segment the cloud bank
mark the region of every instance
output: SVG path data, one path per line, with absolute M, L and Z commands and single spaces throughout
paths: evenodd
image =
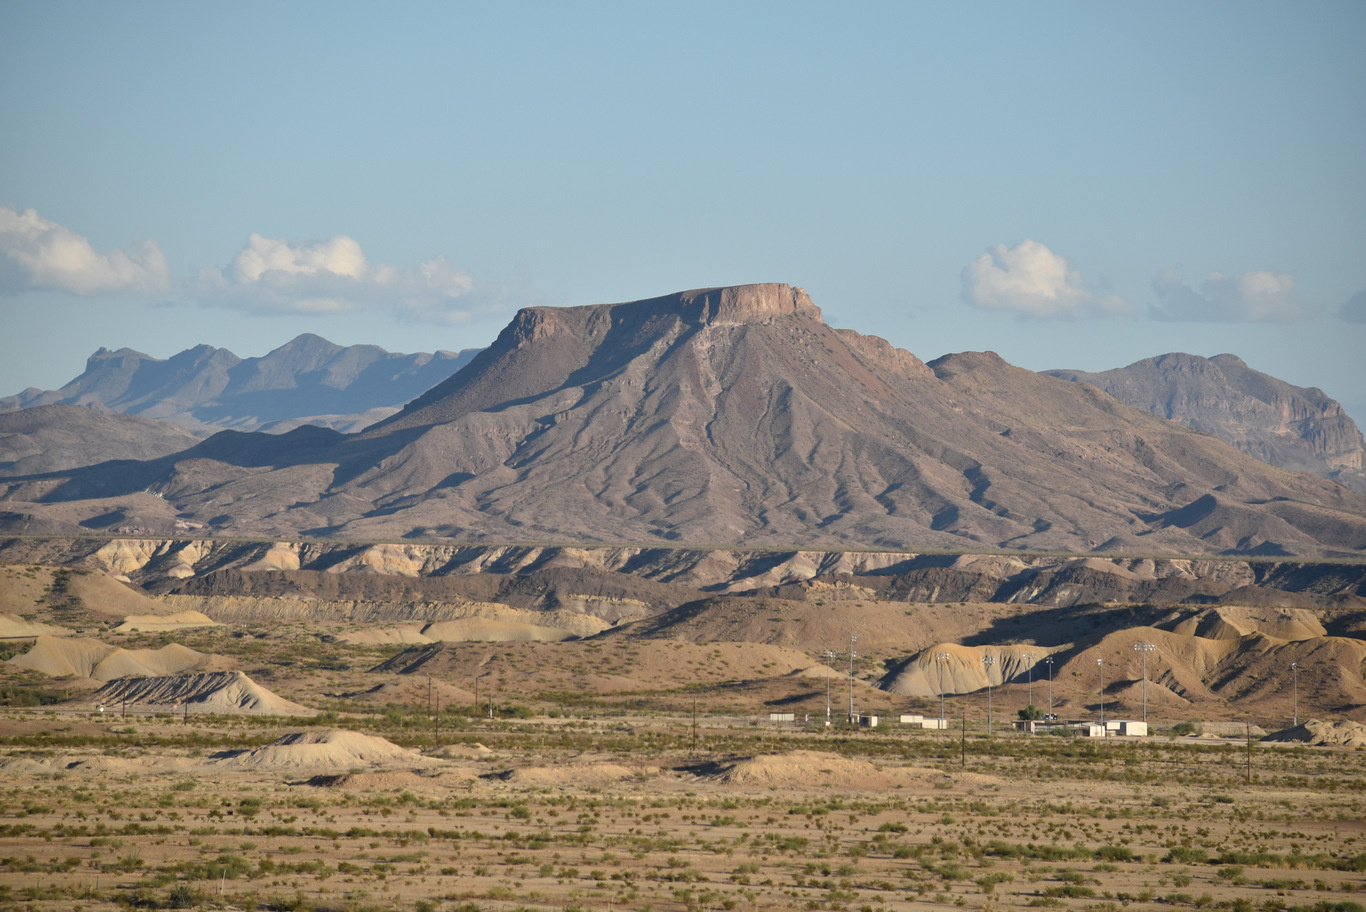
M 1069 269 L 1067 260 L 1040 243 L 1027 239 L 1013 247 L 996 245 L 970 263 L 962 272 L 962 297 L 968 304 L 987 310 L 1002 311 L 1033 318 L 1079 318 L 1131 313 L 1135 308 L 1118 296 L 1098 294 L 1087 287 L 1079 272 Z
M 61 225 L 43 218 L 32 209 L 20 212 L 7 206 L 0 206 L 0 293 L 15 294 L 28 290 L 51 289 L 82 296 L 162 293 L 169 287 L 166 259 L 155 242 L 147 241 L 124 250 L 96 251 L 86 238 Z
M 1152 285 L 1160 303 L 1151 308 L 1150 314 L 1154 319 L 1176 321 L 1235 322 L 1289 322 L 1317 315 L 1318 309 L 1298 300 L 1294 293 L 1294 275 L 1265 272 L 1249 272 L 1231 276 L 1212 272 L 1197 290 L 1186 284 L 1174 270 L 1168 270 L 1155 278 Z
M 389 310 L 402 319 L 442 324 L 461 323 L 488 301 L 488 293 L 480 293 L 471 275 L 455 270 L 440 256 L 424 261 L 412 270 L 368 262 L 357 240 L 342 234 L 325 241 L 295 244 L 253 233 L 231 263 L 223 269 L 201 268 L 191 295 L 202 304 L 237 309 L 260 315 L 295 313 L 334 314 L 370 310 Z

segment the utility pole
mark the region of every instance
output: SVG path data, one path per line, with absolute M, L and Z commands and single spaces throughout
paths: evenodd
M 1143 684 L 1142 688 L 1143 702 L 1143 721 L 1146 727 L 1147 722 L 1146 709 L 1146 688 L 1147 682 L 1146 663 L 1147 653 L 1156 650 L 1155 645 L 1150 643 L 1134 644 L 1133 649 L 1141 654 L 1143 665 Z
M 981 659 L 987 674 L 988 703 L 987 712 L 987 733 L 989 737 L 992 732 L 992 692 L 991 669 L 995 662 L 994 656 L 986 655 Z
M 1028 670 L 1028 707 L 1033 707 L 1032 692 L 1032 672 L 1036 655 L 1032 653 L 1025 653 L 1021 656 L 1029 663 Z
M 1292 724 L 1293 728 L 1298 726 L 1298 662 L 1292 662 L 1290 666 L 1293 675 L 1294 683 L 1294 715 Z
M 854 704 L 854 659 L 858 656 L 852 647 L 858 638 L 852 634 L 850 638 L 849 661 L 849 720 L 851 724 L 857 724 L 858 721 L 855 715 Z
M 831 669 L 832 674 L 827 674 L 827 711 L 826 728 L 831 727 L 832 721 L 831 692 L 831 685 L 833 674 L 833 669 Z M 822 655 L 828 661 L 837 658 L 837 654 L 831 650 L 825 650 Z
M 1105 727 L 1104 702 L 1104 687 L 1103 658 L 1098 658 L 1097 662 L 1100 678 L 1100 687 L 1099 691 L 1100 701 L 1100 722 L 1102 729 L 1102 737 L 1107 737 L 1108 733 Z
M 1052 655 L 1047 655 L 1044 660 L 1048 668 L 1049 702 L 1048 716 L 1054 716 L 1053 705 L 1053 690 L 1052 686 L 1053 680 L 1053 669 L 1054 659 Z
M 940 652 L 934 655 L 939 666 L 939 689 L 941 700 L 941 713 L 940 717 L 941 729 L 944 725 L 945 719 L 945 710 L 944 703 L 945 695 L 943 679 L 944 665 L 951 655 L 946 652 Z

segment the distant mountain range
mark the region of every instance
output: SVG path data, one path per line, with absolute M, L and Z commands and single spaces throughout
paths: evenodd
M 1090 386 L 1014 368 L 992 353 L 951 354 L 927 364 L 878 338 L 829 327 L 805 292 L 784 284 L 697 290 L 626 304 L 523 309 L 490 347 L 389 417 L 355 435 L 306 426 L 278 435 L 226 431 L 182 452 L 148 460 L 39 475 L 10 473 L 0 485 L 0 530 L 78 530 L 99 522 L 161 534 L 188 527 L 234 536 L 626 543 L 759 547 L 964 549 L 989 548 L 1127 553 L 1358 556 L 1366 549 L 1366 497 L 1322 478 L 1276 469 L 1218 440 L 1130 406 Z M 125 398 L 155 405 L 130 383 Z
M 305 333 L 262 357 L 242 359 L 228 350 L 201 344 L 162 361 L 127 348 L 111 351 L 102 348 L 88 359 L 85 372 L 57 391 L 30 390 L 0 399 L 0 412 L 56 404 L 72 405 L 169 421 L 203 434 L 227 428 L 279 432 L 307 424 L 354 432 L 397 411 L 401 406 L 451 375 L 472 358 L 476 351 L 397 354 L 372 345 L 339 346 L 315 335 Z
M 1089 383 L 1127 403 L 1223 439 L 1248 454 L 1275 466 L 1323 475 L 1361 491 L 1366 491 L 1366 472 L 1362 472 L 1366 446 L 1359 428 L 1337 402 L 1318 389 L 1297 387 L 1252 369 L 1233 354 L 1223 354 L 1210 358 L 1174 353 L 1140 361 L 1123 368 L 1097 373 L 1068 370 L 1047 371 L 1052 376 Z

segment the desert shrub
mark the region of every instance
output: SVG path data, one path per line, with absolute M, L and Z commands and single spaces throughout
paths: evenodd
M 1366 852 L 1349 858 L 1334 860 L 1333 867 L 1337 870 L 1356 872 L 1366 872 Z
M 1172 728 L 1173 733 L 1179 735 L 1196 735 L 1201 733 L 1201 725 L 1199 721 L 1188 721 L 1179 723 Z
M 1215 862 L 1216 864 L 1238 866 L 1241 873 L 1241 866 L 1268 867 L 1282 867 L 1285 863 L 1283 857 L 1277 854 L 1268 852 L 1249 852 L 1229 851 L 1220 854 Z
M 50 690 L 41 687 L 10 683 L 0 685 L 0 706 L 19 707 L 30 707 L 51 705 L 65 701 L 68 697 L 67 692 Z
M 1162 859 L 1166 863 L 1195 864 L 1205 864 L 1208 860 L 1208 853 L 1203 849 L 1192 846 L 1174 846 L 1169 849 L 1169 854 Z
M 1007 872 L 993 872 L 976 879 L 975 883 L 978 885 L 984 895 L 992 895 L 997 884 L 1005 882 L 1010 882 L 1014 880 L 1013 875 Z
M 188 884 L 181 883 L 172 888 L 167 898 L 166 903 L 168 908 L 177 909 L 193 908 L 201 902 L 201 894 Z

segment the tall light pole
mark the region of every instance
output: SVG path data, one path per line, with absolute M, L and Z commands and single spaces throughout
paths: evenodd
M 854 660 L 857 656 L 853 648 L 853 644 L 857 641 L 857 636 L 851 635 L 850 638 L 849 661 L 850 666 L 849 675 L 849 719 L 852 724 L 856 724 L 857 720 L 855 716 L 854 705 Z
M 1025 653 L 1021 656 L 1029 663 L 1028 672 L 1028 707 L 1033 707 L 1032 692 L 1032 672 L 1036 655 L 1032 653 Z
M 935 655 L 939 668 L 939 689 L 941 700 L 941 711 L 940 720 L 942 729 L 945 718 L 945 710 L 944 703 L 945 693 L 943 679 L 944 666 L 946 662 L 950 657 L 950 653 L 940 652 Z
M 832 674 L 827 674 L 827 712 L 826 727 L 830 728 L 832 719 L 831 704 L 831 683 L 833 675 L 833 669 L 831 669 Z M 837 654 L 831 650 L 825 650 L 822 655 L 828 660 L 832 660 L 836 658 Z
M 1098 658 L 1097 663 L 1099 671 L 1100 681 L 1100 687 L 1099 691 L 1100 701 L 1100 722 L 1102 729 L 1102 737 L 1106 736 L 1104 708 L 1104 687 L 1103 658 Z
M 1150 643 L 1139 643 L 1134 645 L 1133 649 L 1141 654 L 1143 665 L 1143 685 L 1142 689 L 1143 701 L 1143 721 L 1146 727 L 1147 720 L 1146 713 L 1146 686 L 1147 682 L 1146 665 L 1146 658 L 1148 653 L 1155 650 L 1155 645 Z
M 995 663 L 995 658 L 989 655 L 984 655 L 982 660 L 987 676 L 988 702 L 987 715 L 987 734 L 990 735 L 992 730 L 992 693 L 991 668 Z
M 1054 660 L 1053 656 L 1049 655 L 1044 658 L 1044 662 L 1048 665 L 1049 702 L 1049 708 L 1048 715 L 1053 717 L 1053 690 L 1052 686 L 1053 680 L 1053 675 L 1052 675 Z
M 1298 726 L 1298 662 L 1292 662 L 1290 666 L 1293 675 L 1294 683 L 1294 716 L 1292 726 Z

